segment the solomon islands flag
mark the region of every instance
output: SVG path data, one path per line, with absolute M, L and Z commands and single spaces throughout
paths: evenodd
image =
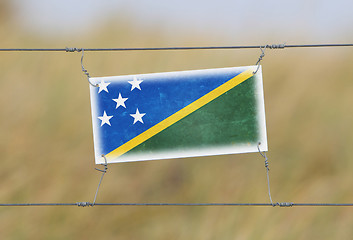
M 241 67 L 175 72 L 106 77 L 90 78 L 91 82 L 99 86 L 90 88 L 95 156 L 96 165 L 104 163 L 103 154 L 109 163 L 199 156 L 253 152 L 257 151 L 257 144 L 261 142 L 261 150 L 267 151 L 267 145 L 263 88 L 261 69 L 254 75 L 257 66 Z

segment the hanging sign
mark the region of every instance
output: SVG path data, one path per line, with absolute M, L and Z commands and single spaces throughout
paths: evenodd
M 261 149 L 267 152 L 267 145 L 262 77 L 261 68 L 254 74 L 257 66 L 242 67 L 147 74 L 107 77 L 90 78 L 91 82 L 99 87 L 90 86 L 95 156 L 96 165 L 104 163 L 103 154 L 108 163 L 176 158 L 252 152 L 258 152 L 257 145 L 261 141 Z

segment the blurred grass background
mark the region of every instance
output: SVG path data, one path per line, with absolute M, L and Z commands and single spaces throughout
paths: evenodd
M 93 147 L 88 83 L 80 69 L 80 53 L 32 53 L 0 52 L 0 103 L 1 203 L 52 202 L 92 201 L 101 174 L 94 170 Z M 352 94 L 353 90 L 353 48 L 324 48 L 320 49 L 292 49 L 267 51 L 263 63 L 263 71 L 269 150 L 272 198 L 277 202 L 321 202 L 338 203 L 353 202 L 353 191 L 351 149 L 353 142 Z M 353 217 L 351 208 L 300 207 L 290 208 L 242 207 L 99 207 L 89 208 L 67 207 L 0 207 L 0 239 L 350 239 L 353 234 Z M 238 155 L 116 164 L 110 165 L 100 190 L 97 202 L 268 202 L 266 177 L 263 159 L 259 154 Z M 105 76 L 251 65 L 256 63 L 260 50 L 222 51 L 126 52 L 85 53 L 84 66 L 92 76 Z M 0 25 L 1 47 L 43 48 L 48 47 L 131 47 L 170 46 L 160 29 L 142 31 L 126 18 L 116 19 L 120 24 L 108 25 L 75 39 L 65 40 L 58 38 L 47 39 L 16 28 L 11 21 L 11 14 L 4 3 L 0 9 Z M 181 46 L 218 45 L 217 37 L 210 35 L 203 36 L 190 34 L 181 35 L 173 44 Z

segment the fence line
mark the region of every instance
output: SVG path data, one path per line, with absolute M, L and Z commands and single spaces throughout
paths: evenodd
M 184 47 L 144 47 L 122 48 L 72 48 L 68 47 L 64 48 L 0 48 L 0 51 L 5 52 L 70 52 L 93 51 L 161 51 L 184 50 L 219 50 L 242 49 L 257 49 L 261 48 L 272 49 L 298 48 L 310 48 L 333 47 L 353 47 L 353 43 L 345 43 L 341 44 L 333 43 L 327 44 L 281 44 L 259 45 L 251 45 L 229 46 L 206 46 Z
M 79 202 L 74 203 L 4 203 L 0 204 L 0 207 L 38 207 L 61 206 L 74 206 L 83 207 L 106 206 L 116 206 L 114 207 L 121 206 L 119 207 L 126 206 L 143 206 L 158 207 L 167 206 L 172 207 L 170 206 L 181 207 L 191 207 L 195 206 L 204 207 L 216 206 L 223 207 L 227 206 L 230 207 L 352 207 L 353 203 L 295 203 L 291 202 L 271 203 L 101 203 Z

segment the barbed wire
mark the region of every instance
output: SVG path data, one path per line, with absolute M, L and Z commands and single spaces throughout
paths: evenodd
M 153 207 L 166 206 L 187 207 L 198 206 L 202 207 L 217 206 L 223 207 L 227 206 L 232 207 L 353 207 L 353 203 L 298 203 L 288 202 L 266 203 L 102 203 L 80 202 L 74 203 L 4 203 L 0 204 L 0 207 L 33 207 L 66 206 L 91 207 L 98 206 L 149 206 Z
M 116 48 L 72 48 L 68 47 L 64 48 L 0 48 L 0 51 L 7 52 L 15 51 L 20 52 L 34 52 L 38 51 L 43 52 L 65 52 L 98 51 L 160 51 L 183 50 L 212 50 L 243 49 L 257 49 L 261 48 L 272 49 L 298 48 L 308 48 L 331 47 L 353 47 L 353 43 L 344 43 L 340 44 L 334 43 L 330 43 L 328 44 L 282 44 L 260 45 L 254 45 L 232 46 L 205 46 L 183 47 L 150 47 Z

